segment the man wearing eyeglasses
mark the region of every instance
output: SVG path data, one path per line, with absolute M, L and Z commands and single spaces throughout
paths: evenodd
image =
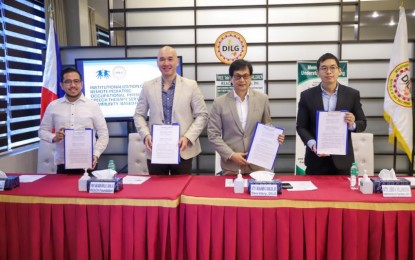
M 297 124 L 296 128 L 299 135 L 306 146 L 305 160 L 306 170 L 306 174 L 314 175 L 323 174 L 349 174 L 350 168 L 354 160 L 353 146 L 351 140 L 351 132 L 361 132 L 365 130 L 366 126 L 366 118 L 362 108 L 359 91 L 349 87 L 339 84 L 337 80 L 341 72 L 340 63 L 336 56 L 330 53 L 326 53 L 319 58 L 317 62 L 317 72 L 321 80 L 320 84 L 302 92 L 300 98 L 298 105 Z M 348 131 L 348 136 L 347 151 L 346 155 L 317 154 L 316 137 L 317 111 L 347 111 L 343 120 L 347 123 Z
M 272 125 L 269 103 L 267 95 L 250 88 L 253 70 L 252 66 L 248 61 L 242 60 L 236 60 L 229 66 L 229 73 L 233 87 L 233 91 L 218 97 L 214 101 L 210 114 L 207 128 L 208 136 L 210 142 L 221 157 L 222 174 L 237 174 L 239 169 L 245 174 L 264 169 L 261 167 L 248 163 L 246 158 L 249 147 L 257 122 Z M 280 144 L 284 141 L 284 134 L 277 137 Z
M 89 128 L 93 129 L 94 146 L 93 153 L 93 168 L 97 166 L 98 159 L 108 145 L 109 137 L 106 121 L 98 104 L 94 101 L 88 99 L 82 94 L 83 83 L 79 71 L 73 68 L 66 68 L 61 73 L 61 81 L 60 85 L 65 94 L 65 96 L 50 103 L 46 109 L 45 113 L 40 125 L 39 132 L 39 136 L 41 139 L 51 143 L 55 143 L 56 147 L 54 159 L 57 169 L 57 173 L 76 174 L 82 174 L 85 169 L 66 169 L 64 162 L 64 128 L 76 129 L 74 130 Z

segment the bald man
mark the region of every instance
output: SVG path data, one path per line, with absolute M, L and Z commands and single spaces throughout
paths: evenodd
M 196 81 L 182 77 L 176 73 L 176 69 L 179 64 L 177 54 L 175 49 L 169 46 L 165 46 L 159 49 L 157 63 L 162 75 L 152 80 L 144 82 L 142 91 L 137 104 L 134 116 L 134 121 L 138 132 L 144 141 L 146 147 L 147 163 L 148 169 L 150 174 L 168 175 L 183 174 L 190 174 L 192 170 L 192 159 L 201 152 L 201 148 L 199 140 L 199 136 L 207 124 L 208 117 L 208 113 L 204 98 L 200 90 Z M 178 144 L 180 151 L 180 164 L 155 164 L 151 163 L 152 140 L 151 129 L 154 124 L 159 125 L 164 124 L 168 125 L 178 123 L 180 127 L 180 139 Z M 149 122 L 145 121 L 149 112 Z

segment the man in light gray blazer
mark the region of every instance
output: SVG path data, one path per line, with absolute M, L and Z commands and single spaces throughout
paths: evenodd
M 221 157 L 222 174 L 236 174 L 240 168 L 242 173 L 248 173 L 259 170 L 264 170 L 263 168 L 247 162 L 246 158 L 255 129 L 257 122 L 272 125 L 268 97 L 266 94 L 250 89 L 251 81 L 251 77 L 253 70 L 252 65 L 248 62 L 244 60 L 236 60 L 229 66 L 229 74 L 231 78 L 231 83 L 233 87 L 233 91 L 216 98 L 214 102 L 211 110 L 207 129 L 209 141 Z M 279 144 L 284 141 L 284 135 L 278 137 Z
M 207 124 L 208 117 L 208 113 L 204 98 L 198 86 L 196 81 L 178 76 L 175 69 L 178 65 L 178 58 L 175 49 L 169 46 L 165 46 L 159 50 L 157 64 L 163 76 L 144 82 L 143 87 L 136 108 L 134 116 L 134 121 L 138 132 L 144 141 L 146 148 L 148 170 L 150 174 L 190 174 L 192 169 L 192 159 L 201 152 L 199 136 Z M 179 142 L 180 154 L 181 159 L 179 164 L 151 164 L 152 139 L 151 130 L 153 124 L 172 124 L 178 123 L 180 127 L 180 138 Z M 147 115 L 149 115 L 148 124 L 146 123 Z

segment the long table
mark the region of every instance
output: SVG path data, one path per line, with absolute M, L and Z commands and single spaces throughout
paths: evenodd
M 415 259 L 415 194 L 412 190 L 412 198 L 385 198 L 380 194 L 366 195 L 350 190 L 347 176 L 282 176 L 281 180 L 311 180 L 319 189 L 312 191 L 290 191 L 284 190 L 282 194 L 272 198 L 251 197 L 245 190 L 245 194 L 234 194 L 232 188 L 225 188 L 225 177 L 200 176 L 193 177 L 181 195 L 179 239 L 179 259 L 302 259 Z
M 153 176 L 142 185 L 125 185 L 122 191 L 112 194 L 91 194 L 84 192 L 78 192 L 78 180 L 80 176 L 62 175 L 48 175 L 34 183 L 22 183 L 19 188 L 9 191 L 0 192 L 0 259 L 153 259 L 177 259 L 179 210 L 180 196 L 185 186 L 190 180 L 192 176 Z

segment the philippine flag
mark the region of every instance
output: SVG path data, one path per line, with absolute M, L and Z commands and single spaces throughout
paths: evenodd
M 43 76 L 42 88 L 41 95 L 41 121 L 48 105 L 54 100 L 58 98 L 58 87 L 60 82 L 61 60 L 60 55 L 59 46 L 56 35 L 52 18 L 50 18 L 49 34 L 48 34 L 46 55 L 45 62 L 45 66 Z

